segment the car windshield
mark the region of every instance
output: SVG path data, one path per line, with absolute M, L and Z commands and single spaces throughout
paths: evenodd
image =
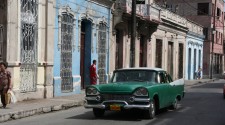
M 156 82 L 157 80 L 157 72 L 152 70 L 118 70 L 120 71 L 115 71 L 111 80 L 111 82 L 131 82 L 135 81 L 142 82 Z

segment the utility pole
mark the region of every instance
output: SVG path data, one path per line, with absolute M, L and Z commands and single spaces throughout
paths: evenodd
M 216 11 L 217 0 L 215 0 L 214 10 L 213 17 L 213 23 L 212 36 L 212 44 L 211 48 L 212 46 L 211 51 L 211 59 L 210 72 L 210 79 L 212 79 L 213 69 L 213 61 L 214 57 L 213 59 L 214 55 L 213 57 L 214 49 L 214 44 L 215 30 L 215 23 L 216 25 L 215 21 Z
M 135 47 L 136 33 L 136 0 L 132 0 L 132 12 L 131 17 L 132 15 L 132 19 L 131 22 L 132 20 L 131 31 L 131 49 L 130 47 L 131 51 L 131 57 L 130 64 L 131 62 L 131 67 L 135 67 Z

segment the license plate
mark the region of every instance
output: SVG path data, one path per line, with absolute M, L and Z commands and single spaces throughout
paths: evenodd
M 121 106 L 119 105 L 110 105 L 110 110 L 116 111 L 120 111 L 121 110 Z

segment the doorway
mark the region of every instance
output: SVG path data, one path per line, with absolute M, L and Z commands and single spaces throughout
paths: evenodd
M 155 67 L 160 68 L 162 68 L 162 51 L 163 53 L 162 44 L 162 39 L 156 39 L 156 48 L 155 55 L 156 53 L 155 60 Z
M 143 35 L 141 35 L 140 40 L 140 46 L 139 61 L 139 66 L 142 67 L 146 67 L 147 65 L 147 50 L 146 39 L 144 38 L 147 38 Z
M 178 66 L 179 67 L 178 70 L 179 70 L 178 73 L 178 78 L 183 78 L 183 48 L 184 48 L 182 43 L 179 43 L 179 56 L 178 60 L 179 58 L 178 63 L 179 61 Z
M 174 51 L 173 46 L 173 42 L 169 42 L 168 45 L 168 60 L 167 58 L 168 62 L 167 67 L 167 71 L 171 76 L 173 79 L 173 49 Z
M 189 48 L 188 51 L 188 80 L 192 79 L 191 78 L 191 48 Z
M 91 38 L 92 32 L 92 22 L 88 20 L 82 20 L 81 25 L 81 32 L 80 37 L 81 35 L 80 40 L 81 38 L 80 47 L 80 68 L 81 84 L 81 88 L 83 89 L 88 85 L 90 85 L 90 73 L 89 68 L 91 65 L 91 40 L 92 36 Z
M 118 69 L 123 67 L 123 31 L 121 30 L 116 30 L 116 52 L 115 56 L 116 54 L 115 59 L 115 69 Z

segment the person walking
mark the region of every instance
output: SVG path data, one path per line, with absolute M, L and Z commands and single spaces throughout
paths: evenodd
M 90 68 L 90 81 L 91 85 L 96 85 L 97 83 L 98 76 L 96 70 L 96 65 L 97 61 L 95 60 L 93 60 L 93 63 Z
M 3 106 L 3 108 L 6 108 L 7 103 L 6 102 L 5 98 L 5 94 L 7 94 L 9 90 L 13 89 L 12 88 L 11 79 L 11 74 L 7 69 L 7 64 L 5 62 L 1 62 L 0 65 L 0 88 L 1 102 Z
M 200 79 L 201 79 L 201 72 L 202 70 L 200 66 L 199 67 L 199 68 L 197 72 L 197 78 Z

